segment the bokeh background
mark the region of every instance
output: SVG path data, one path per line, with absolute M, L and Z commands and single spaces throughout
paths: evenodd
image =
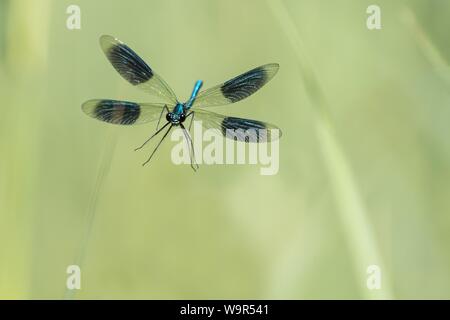
M 439 0 L 339 0 L 224 0 L 132 1 L 0 0 L 0 298 L 51 299 L 74 298 L 174 299 L 201 298 L 304 299 L 308 298 L 369 299 L 450 298 L 450 59 L 450 2 Z M 149 166 L 140 166 L 153 148 L 132 152 L 154 129 L 154 124 L 132 127 L 116 127 L 90 119 L 80 109 L 81 103 L 94 97 L 139 101 L 157 101 L 124 81 L 111 66 L 99 48 L 98 39 L 101 34 L 113 34 L 136 50 L 173 88 L 180 98 L 187 98 L 195 80 L 202 78 L 208 87 L 264 63 L 277 62 L 282 66 L 276 77 L 257 94 L 238 104 L 217 108 L 217 112 L 269 121 L 281 127 L 284 134 L 280 142 L 280 170 L 276 176 L 261 176 L 257 165 L 202 166 L 195 174 L 188 165 L 176 166 L 169 160 L 173 143 L 167 140 Z M 82 289 L 76 292 L 66 290 L 66 267 L 78 263 L 82 272 Z M 366 8 L 373 3 L 381 6 L 382 30 L 368 31 Z M 73 3 L 81 7 L 81 30 L 66 29 L 66 8 Z M 366 288 L 367 266 L 374 264 L 381 267 L 382 283 L 380 291 Z

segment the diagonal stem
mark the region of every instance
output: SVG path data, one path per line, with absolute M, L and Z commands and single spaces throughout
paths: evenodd
M 391 299 L 392 295 L 386 269 L 376 241 L 373 228 L 368 218 L 368 214 L 355 180 L 351 166 L 338 142 L 332 123 L 328 113 L 329 107 L 317 77 L 307 59 L 301 38 L 290 14 L 281 0 L 266 0 L 269 7 L 288 39 L 297 56 L 301 74 L 306 91 L 316 113 L 317 134 L 323 154 L 323 159 L 328 170 L 335 197 L 338 205 L 341 223 L 347 237 L 348 246 L 351 250 L 357 281 L 363 295 L 368 298 L 385 299 Z M 367 267 L 374 264 L 381 267 L 383 278 L 383 284 L 380 290 L 369 291 L 366 285 L 367 277 Z
M 100 161 L 100 165 L 88 206 L 86 217 L 86 229 L 82 238 L 79 253 L 75 260 L 74 264 L 78 266 L 82 270 L 84 263 L 87 253 L 88 247 L 96 215 L 96 211 L 99 197 L 107 176 L 110 170 L 112 160 L 117 140 L 117 136 L 114 134 L 110 135 L 110 136 Z M 64 299 L 73 299 L 76 290 L 69 290 L 67 287 L 64 294 Z

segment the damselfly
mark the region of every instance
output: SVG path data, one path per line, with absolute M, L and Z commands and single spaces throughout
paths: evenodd
M 202 80 L 197 80 L 189 100 L 184 103 L 179 102 L 171 87 L 145 63 L 134 51 L 121 41 L 111 36 L 103 35 L 100 39 L 101 48 L 112 65 L 123 78 L 133 85 L 160 98 L 166 103 L 139 103 L 106 99 L 96 99 L 85 102 L 82 106 L 83 111 L 88 115 L 96 119 L 113 124 L 126 125 L 140 124 L 157 121 L 156 132 L 135 150 L 139 150 L 162 131 L 167 128 L 158 144 L 143 165 L 149 162 L 165 138 L 173 127 L 180 127 L 183 131 L 190 152 L 191 166 L 195 171 L 198 167 L 195 158 L 193 143 L 190 134 L 193 119 L 200 120 L 206 129 L 217 129 L 226 137 L 239 141 L 250 142 L 269 142 L 281 136 L 281 131 L 274 125 L 260 121 L 226 116 L 200 109 L 202 108 L 225 105 L 237 102 L 251 95 L 272 79 L 279 69 L 279 65 L 274 63 L 261 66 L 251 70 L 221 84 L 200 92 L 203 82 Z M 160 127 L 161 119 L 165 113 L 166 123 Z M 190 116 L 190 123 L 187 130 L 184 123 Z M 270 134 L 273 129 L 279 130 L 277 135 Z

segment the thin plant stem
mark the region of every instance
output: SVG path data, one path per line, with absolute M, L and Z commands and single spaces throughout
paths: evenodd
M 290 14 L 281 0 L 267 0 L 268 6 L 290 43 L 295 52 L 303 81 L 309 99 L 316 112 L 316 130 L 325 165 L 328 170 L 333 192 L 339 209 L 341 223 L 347 237 L 347 241 L 351 252 L 357 282 L 360 288 L 361 293 L 365 298 L 388 299 L 393 298 L 387 271 L 382 260 L 371 223 L 368 218 L 368 214 L 354 178 L 351 166 L 338 142 L 329 113 L 329 107 L 319 81 L 314 72 L 312 67 L 308 61 L 301 38 Z M 371 265 L 376 265 L 380 267 L 382 272 L 382 284 L 379 290 L 369 290 L 367 286 L 367 268 Z
M 101 158 L 98 172 L 87 209 L 86 220 L 86 227 L 80 246 L 80 250 L 74 264 L 78 266 L 82 270 L 83 265 L 86 258 L 88 248 L 96 216 L 97 208 L 100 194 L 101 194 L 104 184 L 109 173 L 115 148 L 117 141 L 117 134 L 111 133 L 106 144 Z M 77 290 L 75 289 L 68 289 L 66 285 L 64 296 L 64 299 L 73 299 Z
M 409 7 L 405 6 L 401 13 L 401 17 L 403 22 L 409 30 L 414 38 L 419 48 L 425 57 L 433 68 L 437 74 L 442 80 L 448 84 L 450 84 L 450 66 L 437 47 L 429 37 L 420 24 L 417 19 L 413 11 Z

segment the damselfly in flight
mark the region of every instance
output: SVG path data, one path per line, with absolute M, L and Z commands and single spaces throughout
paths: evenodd
M 166 82 L 149 67 L 134 51 L 121 41 L 111 36 L 103 35 L 100 39 L 101 48 L 112 65 L 123 78 L 133 85 L 161 98 L 166 103 L 139 103 L 106 99 L 89 100 L 82 105 L 83 111 L 88 115 L 99 120 L 113 124 L 128 125 L 140 124 L 157 121 L 156 132 L 135 150 L 141 149 L 153 138 L 166 128 L 168 128 L 144 165 L 149 162 L 162 142 L 173 127 L 180 127 L 183 131 L 189 149 L 192 169 L 199 169 L 195 159 L 193 143 L 189 132 L 194 118 L 200 120 L 205 128 L 220 130 L 223 135 L 238 141 L 251 142 L 269 142 L 281 136 L 281 132 L 276 126 L 260 121 L 226 116 L 200 109 L 204 107 L 220 106 L 237 102 L 251 95 L 268 82 L 275 75 L 279 68 L 279 64 L 268 64 L 258 67 L 221 84 L 200 92 L 203 82 L 198 80 L 195 85 L 189 100 L 184 103 L 180 103 L 173 91 Z M 160 128 L 160 121 L 165 111 L 166 123 Z M 188 131 L 183 123 L 191 117 Z M 277 129 L 279 134 L 271 136 L 271 129 Z

